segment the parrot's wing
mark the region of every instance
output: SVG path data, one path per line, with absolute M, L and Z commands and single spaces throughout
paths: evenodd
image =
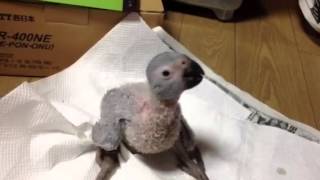
M 92 138 L 95 144 L 96 145 L 107 151 L 112 151 L 116 150 L 119 146 L 121 142 L 121 136 L 122 138 L 120 124 L 114 124 L 108 125 L 110 124 L 104 124 L 99 122 L 95 124 L 92 131 Z
M 193 151 L 193 150 L 196 146 L 195 140 L 194 139 L 194 135 L 190 127 L 187 123 L 185 119 L 182 116 L 181 125 L 180 140 L 182 144 L 186 149 L 189 152 Z
M 184 118 L 182 118 L 182 126 L 180 136 L 180 140 L 182 145 L 186 150 L 188 154 L 191 159 L 197 162 L 197 163 L 201 168 L 201 169 L 205 170 L 204 162 L 203 161 L 200 150 L 199 149 L 196 144 L 192 130 Z
M 119 89 L 113 89 L 107 92 L 105 96 L 103 97 L 101 105 L 101 117 L 99 121 L 94 125 L 92 132 L 92 138 L 95 144 L 100 147 L 106 151 L 112 151 L 116 150 L 119 146 L 122 140 L 123 135 L 123 131 L 125 127 L 127 122 L 130 121 L 130 117 L 132 117 L 132 110 L 133 98 L 130 93 L 118 88 Z
M 182 120 L 182 126 L 180 134 L 180 136 L 173 149 L 179 162 L 179 167 L 185 172 L 199 180 L 209 180 L 209 179 L 205 172 L 205 168 L 200 151 L 196 145 L 192 131 L 185 120 L 183 118 Z

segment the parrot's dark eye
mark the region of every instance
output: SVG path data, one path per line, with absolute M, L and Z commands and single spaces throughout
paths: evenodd
M 164 70 L 162 73 L 163 76 L 168 77 L 170 74 L 171 73 L 167 70 Z

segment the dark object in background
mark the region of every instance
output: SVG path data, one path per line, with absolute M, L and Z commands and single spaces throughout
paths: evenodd
M 190 5 L 193 5 L 206 8 L 209 9 L 211 9 L 218 19 L 225 21 L 231 20 L 233 17 L 235 10 L 236 10 L 241 6 L 242 2 L 242 0 L 166 0 L 164 1 L 168 6 L 168 4 L 172 5 L 171 3 L 174 2 L 182 3 Z

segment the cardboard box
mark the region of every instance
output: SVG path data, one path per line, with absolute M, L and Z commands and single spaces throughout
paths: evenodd
M 137 0 L 25 0 L 23 1 L 34 2 L 48 2 L 55 3 L 72 5 L 88 7 L 95 8 L 106 9 L 120 11 L 132 8 L 135 6 L 135 1 Z
M 75 7 L 63 5 L 53 5 L 35 4 L 16 2 L 0 1 L 0 75 L 46 76 L 50 75 L 63 69 L 74 63 L 81 56 L 126 15 L 126 13 L 105 10 Z M 139 4 L 140 14 L 152 28 L 162 24 L 163 16 L 163 8 L 161 0 L 141 0 Z

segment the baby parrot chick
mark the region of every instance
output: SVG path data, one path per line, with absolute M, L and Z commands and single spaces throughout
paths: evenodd
M 101 167 L 101 171 L 96 179 L 104 179 L 109 176 L 112 171 L 117 165 L 116 155 L 119 150 L 120 144 L 124 144 L 132 153 L 144 155 L 145 154 L 156 154 L 166 151 L 170 151 L 174 152 L 178 160 L 181 169 L 198 180 L 208 180 L 200 152 L 194 141 L 192 132 L 182 115 L 178 101 L 183 91 L 192 88 L 201 82 L 204 72 L 198 64 L 186 56 L 176 52 L 164 52 L 154 57 L 147 66 L 146 72 L 147 82 L 143 83 L 134 83 L 125 85 L 108 91 L 103 98 L 101 104 L 101 118 L 94 126 L 92 132 L 92 138 L 95 144 L 100 148 L 97 154 L 97 162 Z

